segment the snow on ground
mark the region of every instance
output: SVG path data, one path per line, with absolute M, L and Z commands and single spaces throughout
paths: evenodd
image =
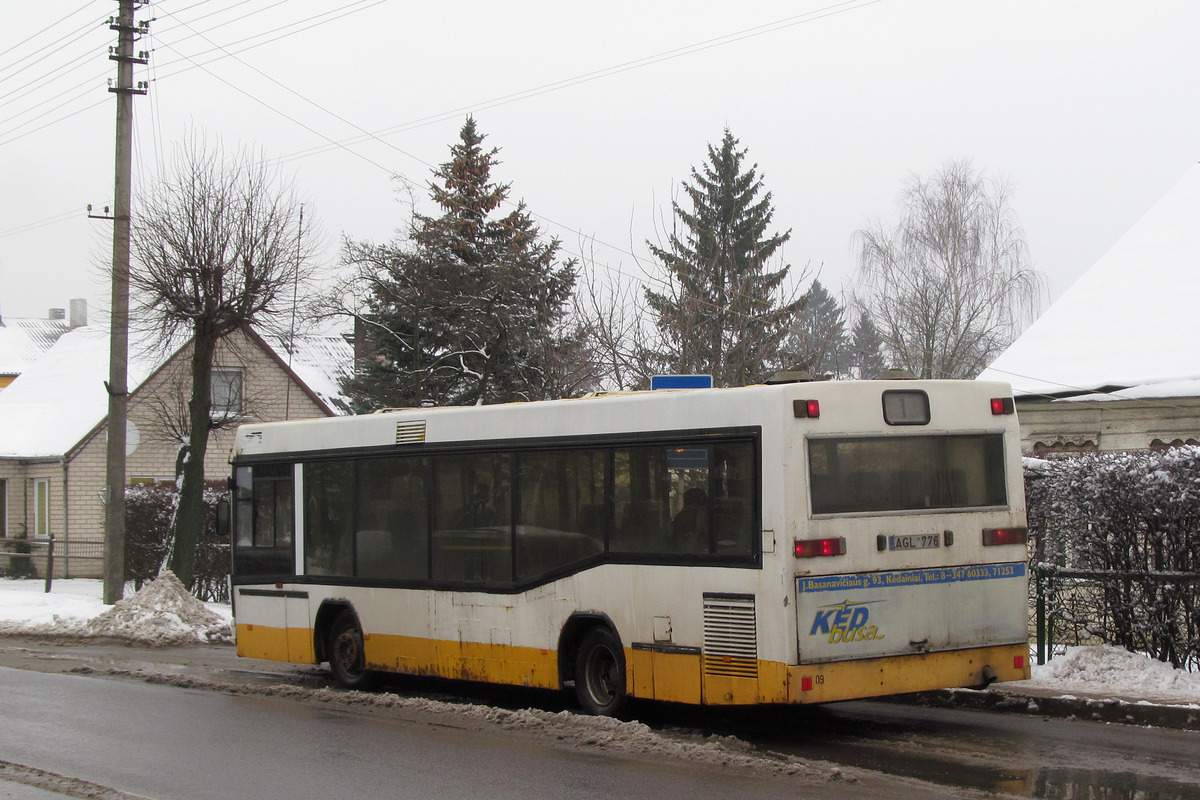
M 1169 664 L 1109 645 L 1070 647 L 1064 655 L 1052 659 L 1043 666 L 1033 666 L 1033 676 L 1027 685 L 1064 694 L 1075 693 L 1092 695 L 1105 694 L 1113 697 L 1159 703 L 1200 703 L 1200 674 L 1176 669 Z
M 48 595 L 42 581 L 0 579 L 0 635 L 31 634 L 61 637 L 107 637 L 153 646 L 232 641 L 230 606 L 202 603 L 191 596 L 171 573 L 166 573 L 134 594 L 129 586 L 125 599 L 112 607 L 102 604 L 102 583 L 98 580 L 71 579 L 55 581 Z M 1200 674 L 1173 669 L 1170 665 L 1111 646 L 1069 648 L 1044 666 L 1033 666 L 1033 680 L 1024 683 L 1030 687 L 1065 694 L 1082 694 L 1161 703 L 1200 704 Z
M 151 646 L 164 646 L 194 643 L 232 641 L 231 613 L 228 605 L 202 603 L 187 591 L 173 574 L 166 572 L 137 592 L 127 587 L 124 599 L 112 606 L 102 603 L 103 586 L 100 580 L 76 579 L 53 581 L 51 593 L 45 593 L 43 580 L 0 580 L 0 634 L 27 634 L 61 637 L 118 639 Z

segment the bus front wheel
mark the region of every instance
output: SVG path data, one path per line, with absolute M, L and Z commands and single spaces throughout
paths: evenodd
M 620 713 L 626 701 L 626 675 L 623 649 L 614 634 L 606 628 L 594 627 L 585 635 L 576 654 L 575 671 L 575 689 L 578 701 L 585 712 L 597 715 L 614 716 Z
M 378 682 L 378 674 L 366 668 L 363 635 L 356 616 L 351 610 L 345 610 L 338 615 L 330 629 L 327 650 L 331 672 L 337 683 L 347 689 L 370 689 Z

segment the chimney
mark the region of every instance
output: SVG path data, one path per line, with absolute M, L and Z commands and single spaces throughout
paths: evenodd
M 78 298 L 69 300 L 70 307 L 69 318 L 69 329 L 73 330 L 77 328 L 86 326 L 88 324 L 87 303 L 86 299 Z
M 62 308 L 50 308 L 48 312 L 48 320 L 64 320 L 66 317 L 66 311 Z

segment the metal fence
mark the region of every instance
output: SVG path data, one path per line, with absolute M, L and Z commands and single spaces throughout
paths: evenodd
M 101 577 L 103 572 L 103 542 L 93 541 L 64 541 L 51 537 L 47 538 L 0 538 L 0 576 L 12 578 L 40 579 L 45 581 L 46 587 L 45 591 L 49 592 L 54 578 Z
M 50 592 L 53 569 L 54 555 L 54 538 L 45 539 L 0 539 L 0 574 L 5 577 L 35 579 L 42 577 L 45 582 L 45 591 Z
M 1159 572 L 1140 570 L 1080 570 L 1033 564 L 1031 568 L 1031 627 L 1035 630 L 1037 664 L 1043 664 L 1052 657 L 1055 647 L 1106 643 L 1147 654 L 1176 665 L 1196 667 L 1200 660 L 1200 572 Z

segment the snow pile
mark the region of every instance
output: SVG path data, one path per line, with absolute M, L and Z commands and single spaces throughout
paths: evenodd
M 1063 692 L 1074 692 L 1180 703 L 1200 703 L 1200 674 L 1177 669 L 1168 664 L 1109 645 L 1068 648 L 1066 655 L 1052 659 L 1045 666 L 1033 666 L 1033 677 L 1027 685 Z
M 165 571 L 131 597 L 121 600 L 109 610 L 82 625 L 82 635 L 115 638 L 158 646 L 204 642 L 231 642 L 230 625 L 193 596 L 171 572 Z
M 161 646 L 201 643 L 232 643 L 232 628 L 229 612 L 219 613 L 192 596 L 172 573 L 166 571 L 135 594 L 110 607 L 101 604 L 102 584 L 98 581 L 55 581 L 52 594 L 43 593 L 41 581 L 0 581 L 0 634 L 80 638 L 102 638 L 117 639 L 140 645 Z

